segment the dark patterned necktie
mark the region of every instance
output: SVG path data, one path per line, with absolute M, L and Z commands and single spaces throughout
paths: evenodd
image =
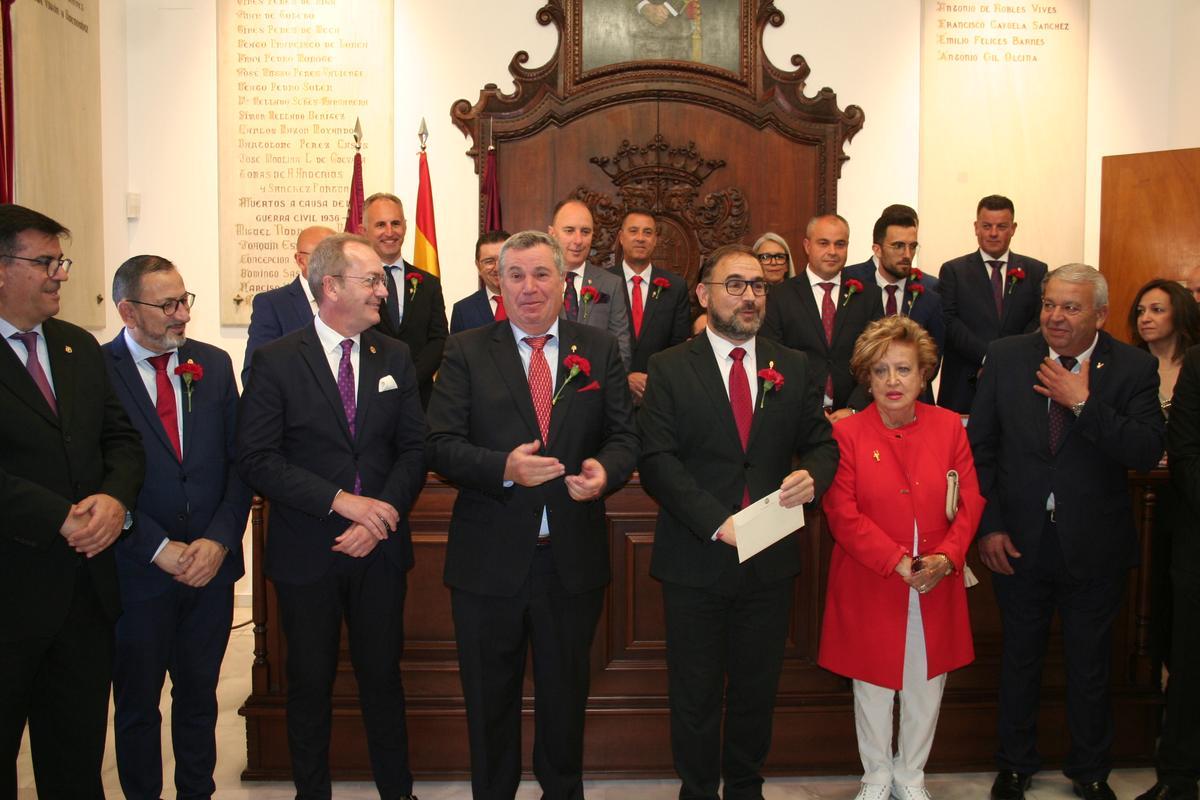
M 991 280 L 993 297 L 998 318 L 1002 317 L 1003 309 L 1003 283 L 1004 279 L 1003 272 L 1004 262 L 996 260 L 987 261 L 988 266 L 992 269 Z
M 564 296 L 564 306 L 567 318 L 573 321 L 577 321 L 579 309 L 579 297 L 575 285 L 575 280 L 578 274 L 569 270 L 566 274 L 566 288 Z
M 835 286 L 833 282 L 822 282 L 818 284 L 824 291 L 824 296 L 822 301 L 821 316 L 823 328 L 827 344 L 832 344 L 836 309 L 836 305 L 832 297 L 832 291 Z M 824 390 L 825 396 L 832 400 L 834 392 L 832 373 L 827 376 Z
M 27 350 L 26 368 L 32 379 L 54 414 L 58 414 L 56 399 L 46 375 L 38 358 L 37 345 L 38 333 L 34 331 L 14 333 L 10 338 L 22 342 Z
M 354 343 L 352 339 L 345 339 L 340 344 L 342 351 L 338 372 L 337 385 L 347 419 L 349 431 L 352 439 L 356 437 L 356 412 L 355 377 L 351 355 Z M 361 494 L 361 479 L 356 470 L 354 489 L 354 494 Z
M 1056 454 L 1061 447 L 1074 420 L 1074 415 L 1070 408 L 1051 400 L 1048 409 L 1048 423 L 1049 443 L 1052 454 Z M 1074 369 L 1078 359 L 1068 356 L 1060 356 L 1059 360 L 1063 367 L 1069 371 Z
M 898 311 L 896 296 L 899 287 L 895 284 L 884 287 L 888 295 L 885 312 L 886 316 L 893 316 L 897 315 Z

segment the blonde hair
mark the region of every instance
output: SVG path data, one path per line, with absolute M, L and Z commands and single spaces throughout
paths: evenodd
M 894 342 L 915 345 L 918 367 L 923 379 L 927 382 L 932 376 L 938 361 L 937 345 L 927 331 L 909 317 L 896 315 L 881 318 L 870 323 L 856 341 L 850 364 L 850 371 L 863 386 L 869 384 L 871 368 L 883 358 L 889 346 Z

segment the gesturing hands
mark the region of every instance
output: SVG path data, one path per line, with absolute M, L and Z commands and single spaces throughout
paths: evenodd
M 599 498 L 607 484 L 607 474 L 602 464 L 594 458 L 588 458 L 583 461 L 579 475 L 567 476 L 564 480 L 571 498 L 579 502 L 586 502 Z
M 557 458 L 535 455 L 542 445 L 538 439 L 531 442 L 519 445 L 508 454 L 503 475 L 504 481 L 511 481 L 524 487 L 534 487 L 564 475 L 566 469 Z

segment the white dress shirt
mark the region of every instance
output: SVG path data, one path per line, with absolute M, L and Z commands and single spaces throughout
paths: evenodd
M 161 354 L 141 346 L 126 327 L 122 333 L 131 357 L 135 363 L 140 377 L 149 397 L 151 406 L 157 408 L 157 381 L 155 368 L 148 360 Z M 179 364 L 178 350 L 171 350 L 167 364 L 166 373 L 174 389 L 178 438 L 182 448 L 183 443 L 184 393 L 181 377 L 174 373 Z
M 342 354 L 341 342 L 349 337 L 354 343 L 351 349 L 351 363 L 354 374 L 354 394 L 356 406 L 358 396 L 360 353 L 360 334 L 350 337 L 344 336 L 331 328 L 324 322 L 318 314 L 314 319 L 315 329 L 336 385 Z
M 632 313 L 633 303 L 633 277 L 636 275 L 642 278 L 641 286 L 642 302 L 643 312 L 650 298 L 649 292 L 652 288 L 650 285 L 650 279 L 652 272 L 652 265 L 648 265 L 640 274 L 633 269 L 623 260 L 622 265 L 625 287 L 629 304 L 630 313 Z
M 705 332 L 712 348 L 720 371 L 727 398 L 729 397 L 729 375 L 734 362 L 730 354 L 734 347 L 741 347 L 746 351 L 742 361 L 750 387 L 752 410 L 756 407 L 758 396 L 758 389 L 756 351 L 755 346 L 756 338 L 752 338 L 743 344 L 737 345 L 732 343 L 713 332 L 711 328 L 706 327 Z
M 987 269 L 987 275 L 990 280 L 993 270 L 991 265 L 987 262 L 994 261 L 999 261 L 1001 264 L 1000 273 L 1001 271 L 1002 282 L 1006 283 L 1010 252 L 1008 249 L 998 257 L 993 257 L 980 249 L 979 253 Z
M 559 346 L 558 330 L 559 326 L 559 321 L 556 317 L 546 332 L 550 337 L 543 346 L 543 352 L 549 368 L 551 387 L 552 398 L 556 387 Z M 509 322 L 527 380 L 530 366 L 533 348 L 522 340 L 531 334 L 522 331 L 516 324 Z M 548 515 L 547 510 L 543 507 L 539 532 L 539 538 L 549 535 Z M 513 481 L 505 481 L 502 485 L 509 487 L 513 486 Z M 537 455 L 545 455 L 544 450 L 539 450 Z

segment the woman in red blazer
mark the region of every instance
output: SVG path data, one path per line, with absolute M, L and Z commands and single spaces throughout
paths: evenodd
M 841 457 L 834 482 L 824 497 L 823 508 L 834 541 L 819 655 L 820 666 L 853 679 L 856 729 L 865 774 L 857 800 L 929 800 L 924 785 L 924 767 L 930 750 L 947 673 L 974 660 L 964 583 L 965 556 L 984 508 L 967 439 L 959 414 L 917 401 L 936 365 L 937 349 L 928 333 L 908 317 L 890 316 L 869 324 L 857 341 L 850 368 L 872 394 L 872 405 L 833 426 Z M 958 507 L 953 521 L 948 521 L 947 502 L 950 469 L 958 473 Z M 901 698 L 898 753 L 892 756 L 893 702 L 897 690 Z

